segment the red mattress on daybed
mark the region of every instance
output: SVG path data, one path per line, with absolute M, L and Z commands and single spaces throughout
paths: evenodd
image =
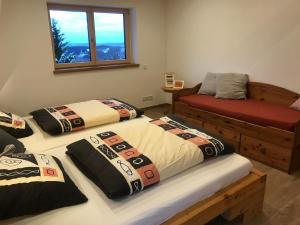
M 300 112 L 285 106 L 262 101 L 254 100 L 255 99 L 239 100 L 217 99 L 213 96 L 201 95 L 190 95 L 188 96 L 184 96 L 179 98 L 180 101 L 185 103 L 191 106 L 207 111 L 212 112 L 237 119 L 256 124 L 263 126 L 270 126 L 290 131 L 294 131 L 295 126 L 300 119 Z

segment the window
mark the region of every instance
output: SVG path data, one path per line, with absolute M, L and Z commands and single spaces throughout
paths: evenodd
M 100 8 L 81 6 L 75 6 L 55 4 L 48 4 L 49 16 L 53 49 L 55 67 L 55 71 L 72 71 L 80 69 L 107 68 L 130 65 L 134 66 L 137 64 L 132 64 L 131 55 L 130 24 L 130 15 L 128 9 L 104 8 Z

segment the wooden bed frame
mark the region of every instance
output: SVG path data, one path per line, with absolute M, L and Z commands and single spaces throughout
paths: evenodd
M 269 126 L 266 127 L 206 111 L 193 107 L 179 101 L 179 97 L 194 94 L 196 94 L 201 86 L 201 84 L 199 84 L 193 88 L 183 89 L 173 94 L 173 112 L 183 117 L 187 120 L 203 128 L 209 132 L 215 134 L 222 136 L 236 147 L 236 151 L 243 155 L 264 163 L 268 165 L 286 172 L 291 173 L 300 168 L 300 120 L 296 125 L 294 132 L 284 130 Z M 300 97 L 300 95 L 286 89 L 264 83 L 250 82 L 248 85 L 248 98 L 289 106 Z
M 220 215 L 222 215 L 226 220 L 230 221 L 240 216 L 241 216 L 243 224 L 246 224 L 252 220 L 256 215 L 262 211 L 266 181 L 266 175 L 255 169 L 253 169 L 249 175 L 218 192 L 212 196 L 196 204 L 174 216 L 174 217 L 162 224 L 163 225 L 203 225 Z

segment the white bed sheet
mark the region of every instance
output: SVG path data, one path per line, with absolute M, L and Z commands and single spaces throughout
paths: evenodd
M 65 155 L 66 147 L 61 147 L 45 152 L 59 158 L 62 162 L 67 172 L 74 181 L 87 197 L 90 201 L 81 205 L 59 209 L 44 213 L 36 216 L 19 218 L 0 222 L 0 224 L 23 225 L 103 225 L 155 225 L 160 224 L 180 212 L 199 201 L 204 199 L 212 195 L 216 192 L 247 175 L 252 168 L 250 161 L 243 157 L 236 154 L 224 156 L 199 165 L 184 172 L 176 176 L 166 180 L 151 188 L 133 196 L 117 201 L 110 200 L 104 195 L 100 189 L 89 180 L 77 169 L 69 158 Z
M 149 117 L 143 116 L 140 118 L 138 118 L 127 121 L 125 121 L 118 123 L 104 125 L 91 128 L 71 133 L 68 133 L 57 136 L 52 136 L 43 131 L 33 119 L 32 117 L 26 117 L 24 118 L 32 129 L 34 134 L 30 136 L 25 138 L 19 139 L 25 146 L 28 151 L 33 153 L 37 153 L 52 149 L 57 147 L 66 146 L 69 144 L 81 139 L 91 134 L 95 134 L 97 132 L 106 131 L 110 129 L 116 129 L 124 127 L 127 123 L 134 124 L 139 124 L 151 120 Z

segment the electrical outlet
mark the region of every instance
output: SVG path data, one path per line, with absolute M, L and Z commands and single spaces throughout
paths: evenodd
M 153 101 L 154 97 L 151 95 L 147 96 L 142 97 L 142 101 L 145 102 L 149 101 Z

